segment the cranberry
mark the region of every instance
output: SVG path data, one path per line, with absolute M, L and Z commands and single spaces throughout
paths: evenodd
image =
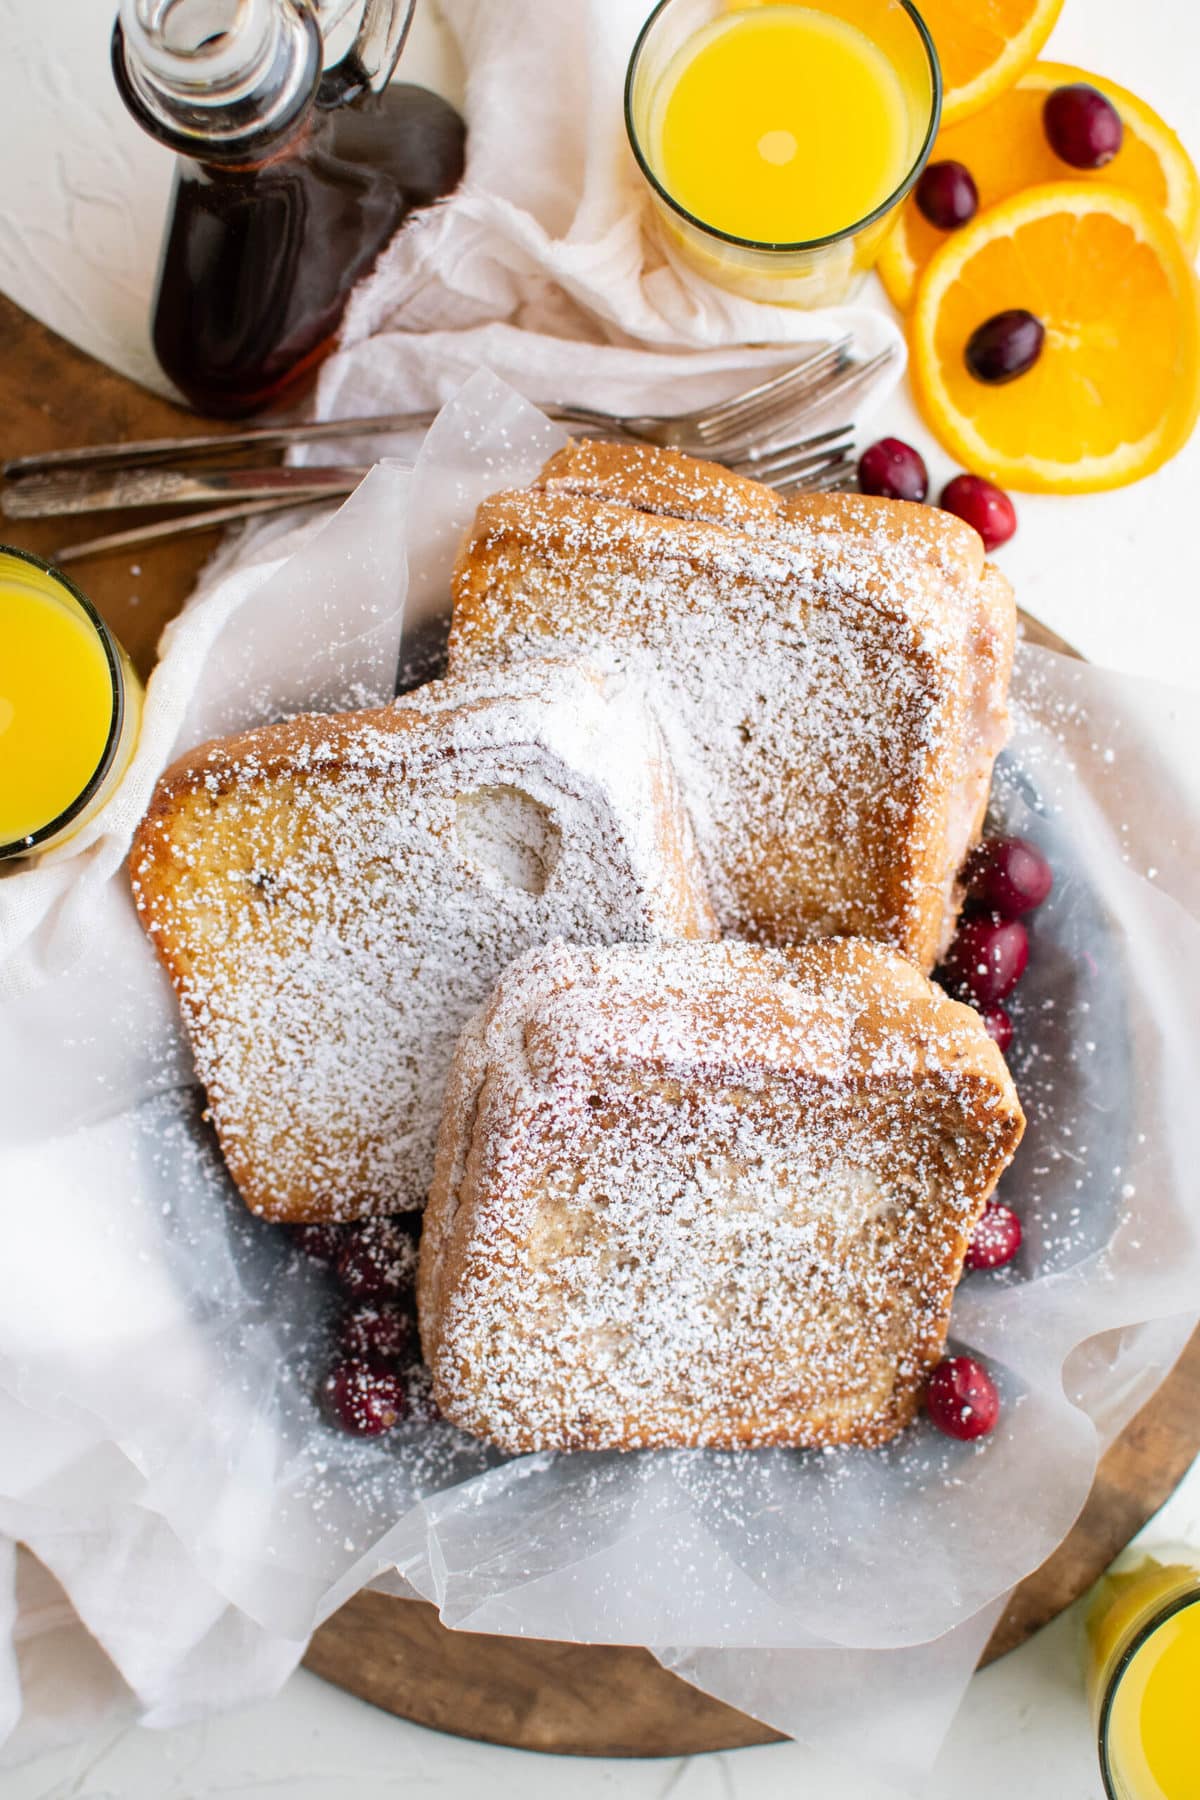
M 1047 97 L 1043 107 L 1043 123 L 1046 136 L 1054 153 L 1074 168 L 1093 170 L 1104 166 L 1116 156 L 1123 141 L 1123 123 L 1115 107 L 1101 92 L 1086 82 L 1057 87 Z
M 1009 919 L 1037 908 L 1046 900 L 1053 886 L 1053 872 L 1047 860 L 1035 846 L 1024 839 L 1015 836 L 985 839 L 969 859 L 966 871 L 967 892 L 969 899 Z
M 993 914 L 978 914 L 963 919 L 944 959 L 943 972 L 946 984 L 978 1007 L 986 1009 L 1001 1001 L 1016 985 L 1027 966 L 1029 951 L 1027 930 L 1019 920 L 1004 920 Z
M 973 218 L 979 206 L 978 190 L 971 173 L 963 163 L 953 160 L 945 160 L 927 165 L 915 188 L 916 205 L 929 223 L 944 231 L 959 228 Z
M 412 1288 L 417 1268 L 417 1246 L 411 1233 L 396 1219 L 380 1218 L 367 1221 L 348 1239 L 337 1258 L 336 1273 L 343 1290 L 355 1300 L 396 1298 Z
M 1014 1029 L 1010 1014 L 1002 1007 L 996 1006 L 984 1011 L 981 1015 L 985 1029 L 1003 1055 L 1007 1054 L 1013 1040 Z
M 920 502 L 924 500 L 928 491 L 928 475 L 925 463 L 917 450 L 897 438 L 889 437 L 876 441 L 863 452 L 858 465 L 859 489 L 865 494 L 893 499 Z
M 1045 328 L 1037 317 L 1025 309 L 1013 308 L 994 315 L 977 327 L 968 340 L 965 351 L 965 360 L 969 370 L 978 380 L 993 385 L 1003 384 L 1025 374 L 1038 360 L 1045 338 Z
M 413 1346 L 414 1324 L 411 1313 L 400 1305 L 385 1303 L 362 1303 L 348 1310 L 339 1322 L 337 1335 L 340 1348 L 351 1359 L 374 1363 L 399 1361 L 408 1355 Z
M 347 1240 L 347 1227 L 336 1223 L 310 1223 L 306 1224 L 290 1224 L 285 1227 L 291 1240 L 305 1255 L 320 1263 L 333 1263 Z
M 933 1424 L 946 1435 L 961 1440 L 971 1440 L 990 1433 L 998 1420 L 1000 1405 L 997 1391 L 985 1368 L 971 1357 L 959 1356 L 945 1359 L 938 1364 L 928 1383 L 925 1396 L 925 1408 Z
M 1017 523 L 1015 509 L 1011 500 L 999 487 L 979 476 L 964 474 L 954 478 L 943 488 L 939 501 L 940 507 L 957 515 L 974 528 L 982 539 L 986 551 L 991 552 L 1013 537 Z
M 321 1398 L 325 1411 L 332 1422 L 349 1433 L 361 1436 L 377 1436 L 391 1429 L 406 1411 L 406 1397 L 403 1381 L 395 1371 L 354 1359 L 348 1359 L 335 1364 L 322 1385 Z
M 997 1202 L 987 1204 L 976 1227 L 965 1256 L 965 1267 L 972 1270 L 991 1269 L 1007 1264 L 1016 1254 L 1022 1242 L 1022 1227 L 1018 1217 L 1009 1207 Z

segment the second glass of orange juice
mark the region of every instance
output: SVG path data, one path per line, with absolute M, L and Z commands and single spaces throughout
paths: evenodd
M 811 308 L 844 300 L 877 254 L 896 207 L 916 181 L 932 146 L 940 113 L 941 79 L 933 43 L 918 13 L 906 0 L 824 0 L 801 6 L 786 0 L 662 0 L 644 26 L 630 61 L 626 85 L 626 121 L 633 152 L 651 188 L 658 223 L 668 245 L 708 279 L 753 298 Z
M 140 724 L 142 691 L 131 663 L 86 597 L 59 571 L 26 552 L 0 544 L 0 866 L 57 847 L 82 828 L 110 798 L 132 758 Z
M 1086 1663 L 1089 1697 L 1098 1732 L 1101 1769 L 1107 1800 L 1200 1800 L 1200 1552 L 1178 1544 L 1147 1553 L 1128 1549 L 1094 1588 L 1086 1615 Z

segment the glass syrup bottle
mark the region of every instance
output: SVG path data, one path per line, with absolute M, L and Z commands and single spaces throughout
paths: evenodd
M 125 105 L 144 129 L 178 155 L 176 179 L 162 250 L 152 318 L 153 347 L 164 371 L 200 413 L 236 418 L 293 397 L 331 348 L 350 292 L 409 213 L 451 192 L 463 172 L 465 128 L 455 109 L 430 91 L 410 84 L 388 84 L 406 37 L 416 0 L 367 0 L 353 45 L 339 62 L 325 70 L 322 28 L 310 0 L 122 0 L 113 38 L 113 67 Z

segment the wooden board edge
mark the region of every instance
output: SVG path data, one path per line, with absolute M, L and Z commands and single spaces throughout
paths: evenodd
M 313 1673 L 384 1709 L 428 1728 L 515 1748 L 569 1755 L 627 1757 L 683 1756 L 782 1741 L 781 1734 L 685 1682 L 638 1647 L 585 1645 L 453 1631 L 442 1625 L 432 1604 L 363 1591 L 315 1632 L 303 1662 Z M 1080 1596 L 1174 1490 L 1196 1454 L 1196 1441 L 1179 1431 L 1179 1419 L 1200 1420 L 1200 1329 L 1168 1377 L 1101 1459 L 1092 1491 L 1072 1530 L 1046 1562 L 1017 1587 L 979 1662 L 981 1668 L 1016 1648 Z
M 785 1741 L 780 1734 L 697 1689 L 661 1666 L 647 1650 L 628 1646 L 599 1646 L 447 1630 L 429 1603 L 364 1592 L 354 1597 L 315 1634 L 303 1662 L 311 1671 L 374 1704 L 431 1729 L 514 1748 L 575 1756 L 672 1757 Z

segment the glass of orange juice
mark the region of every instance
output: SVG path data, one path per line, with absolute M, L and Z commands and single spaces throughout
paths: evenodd
M 1098 1732 L 1101 1770 L 1108 1800 L 1200 1800 L 1200 1552 L 1176 1545 L 1153 1553 L 1126 1553 L 1093 1589 L 1085 1624 L 1089 1699 Z
M 0 545 L 0 859 L 22 857 L 58 846 L 90 819 L 109 798 L 131 759 L 140 721 L 142 692 L 131 663 L 90 602 L 66 577 L 27 552 Z
M 818 0 L 803 6 L 784 0 L 661 0 L 641 31 L 629 63 L 625 93 L 626 124 L 633 153 L 650 187 L 654 217 L 666 246 L 711 281 L 751 298 L 801 307 L 835 304 L 846 297 L 876 258 L 895 209 L 917 180 L 932 147 L 941 111 L 941 75 L 930 33 L 909 0 Z

